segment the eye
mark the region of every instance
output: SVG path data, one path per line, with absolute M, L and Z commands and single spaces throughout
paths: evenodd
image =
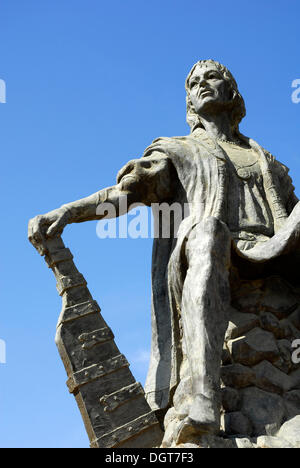
M 208 78 L 211 79 L 217 79 L 220 77 L 215 73 L 210 73 Z
M 190 82 L 190 89 L 194 87 L 196 84 L 197 86 L 197 81 L 194 80 Z

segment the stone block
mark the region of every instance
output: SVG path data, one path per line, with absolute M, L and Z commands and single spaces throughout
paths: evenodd
M 289 319 L 284 319 L 280 321 L 280 326 L 282 330 L 282 334 L 284 338 L 289 338 L 291 339 L 300 338 L 300 332 L 293 324 Z
M 222 357 L 221 359 L 222 365 L 228 365 L 232 363 L 232 358 L 230 353 L 224 342 L 224 346 L 222 352 Z
M 256 446 L 249 438 L 245 437 L 238 437 L 234 439 L 236 440 L 235 441 L 237 448 L 248 448 L 246 449 L 252 448 L 256 448 Z
M 254 314 L 250 313 L 243 313 L 239 312 L 232 307 L 229 312 L 229 323 L 228 328 L 225 335 L 225 341 L 239 337 L 259 325 L 259 321 L 258 317 Z
M 288 374 L 293 367 L 293 364 L 291 360 L 292 353 L 291 342 L 286 339 L 282 339 L 277 341 L 278 348 L 279 350 L 280 356 L 278 360 L 274 361 L 274 365 L 284 372 Z
M 300 330 L 300 307 L 299 307 L 290 315 L 289 319 L 292 324 L 299 330 Z
M 273 436 L 261 436 L 257 438 L 257 448 L 293 448 L 293 446 L 282 438 Z
M 255 382 L 255 375 L 251 368 L 244 366 L 240 364 L 234 364 L 230 365 L 221 367 L 221 379 L 223 383 L 226 387 L 243 388 L 253 385 Z
M 294 295 L 292 287 L 288 283 L 283 281 L 279 276 L 273 276 L 265 279 L 264 286 L 264 293 L 260 302 L 261 310 L 265 310 L 273 313 L 280 319 L 288 317 L 298 306 L 298 298 Z
M 200 439 L 199 444 L 199 448 L 237 448 L 236 444 L 234 439 L 227 439 L 220 437 L 212 435 L 203 435 Z
M 265 311 L 261 311 L 260 314 L 260 319 L 261 327 L 265 330 L 271 332 L 275 335 L 275 337 L 279 339 L 285 337 L 284 332 L 280 325 L 280 321 L 279 320 L 275 315 L 270 312 Z
M 248 281 L 241 284 L 238 290 L 233 294 L 232 303 L 233 307 L 240 311 L 244 313 L 248 313 L 259 314 L 259 309 L 260 301 L 263 293 L 260 288 L 264 285 L 262 280 L 257 280 L 255 281 Z
M 290 377 L 281 371 L 273 365 L 268 361 L 263 361 L 252 368 L 255 374 L 255 378 L 256 386 L 264 390 L 281 394 L 286 391 L 290 390 L 291 382 Z
M 291 379 L 291 390 L 294 389 L 300 389 L 300 368 L 297 369 L 289 374 L 289 375 Z
M 234 361 L 246 365 L 254 365 L 263 360 L 275 361 L 279 356 L 279 350 L 273 334 L 257 327 L 242 337 L 228 342 L 228 347 L 232 355 Z
M 222 406 L 225 411 L 233 412 L 239 410 L 240 406 L 240 397 L 239 392 L 234 388 L 230 387 L 226 387 L 221 389 Z
M 300 390 L 292 390 L 288 392 L 284 395 L 285 400 L 296 405 L 300 408 Z M 299 411 L 300 413 L 300 410 Z
M 286 417 L 288 420 L 291 419 L 300 414 L 300 390 L 292 390 L 284 394 L 284 400 L 286 408 Z
M 300 415 L 298 415 L 283 424 L 278 433 L 277 436 L 284 439 L 289 443 L 295 448 L 300 448 Z
M 247 416 L 253 427 L 253 436 L 265 435 L 270 425 L 274 426 L 275 425 L 279 428 L 284 420 L 285 414 L 285 405 L 282 397 L 276 394 L 264 391 L 255 387 L 250 387 L 241 390 L 242 399 L 241 410 L 245 416 Z
M 252 431 L 252 426 L 248 418 L 240 411 L 235 412 L 227 413 L 222 417 L 223 421 L 222 423 L 223 429 L 227 435 L 233 435 L 237 434 L 242 435 L 251 435 Z

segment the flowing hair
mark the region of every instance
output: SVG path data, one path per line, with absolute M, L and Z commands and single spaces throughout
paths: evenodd
M 240 122 L 246 114 L 246 110 L 244 100 L 239 91 L 234 77 L 226 67 L 218 62 L 210 59 L 211 60 L 200 60 L 193 66 L 186 79 L 185 86 L 187 95 L 186 98 L 186 120 L 191 129 L 191 133 L 198 127 L 203 127 L 199 116 L 196 112 L 191 102 L 189 94 L 190 92 L 190 79 L 194 71 L 197 66 L 206 66 L 212 64 L 214 65 L 228 83 L 231 97 L 230 104 L 231 114 L 230 116 L 232 132 L 234 134 L 239 134 L 239 124 Z

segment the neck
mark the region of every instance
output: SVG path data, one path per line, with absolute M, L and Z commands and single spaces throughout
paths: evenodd
M 229 118 L 227 113 L 222 113 L 215 115 L 200 115 L 201 124 L 202 124 L 205 130 L 210 137 L 214 139 L 223 140 L 234 141 L 235 139 L 233 135 L 231 127 Z

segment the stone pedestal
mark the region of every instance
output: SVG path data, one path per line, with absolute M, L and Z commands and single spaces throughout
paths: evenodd
M 184 446 L 213 447 L 300 447 L 300 366 L 292 357 L 294 350 L 292 344 L 300 335 L 300 290 L 278 276 L 273 276 L 259 280 L 245 280 L 236 282 L 232 292 L 232 301 L 229 316 L 229 323 L 225 338 L 221 371 L 222 421 L 219 437 L 208 436 L 189 441 Z M 188 363 L 184 359 L 181 370 L 182 379 L 173 396 L 173 405 L 168 411 L 164 419 L 165 431 L 162 447 L 176 447 L 176 429 L 181 420 L 187 415 L 191 398 L 191 383 L 188 374 Z

